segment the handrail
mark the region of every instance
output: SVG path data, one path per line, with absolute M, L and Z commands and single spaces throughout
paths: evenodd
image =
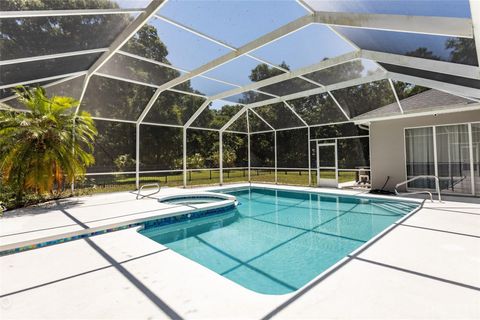
M 153 195 L 154 194 L 159 193 L 161 188 L 159 184 L 160 183 L 152 183 L 150 184 L 145 184 L 141 186 L 138 190 L 136 198 L 136 200 L 138 200 L 140 196 L 142 198 Z M 153 187 L 151 186 L 156 186 L 158 188 L 155 192 L 144 195 L 141 195 L 141 194 L 142 189 L 146 187 Z
M 421 176 L 416 176 L 412 178 L 399 183 L 395 185 L 395 193 L 396 195 L 400 195 L 400 194 L 397 189 L 400 186 L 404 185 L 408 183 L 416 180 L 420 178 L 434 178 L 436 183 L 436 190 L 438 195 L 438 199 L 440 203 L 441 201 L 440 182 L 438 177 L 433 175 L 419 175 Z M 433 203 L 433 197 L 431 192 L 424 190 L 426 191 L 421 191 L 413 192 L 403 193 L 403 195 L 413 194 L 417 194 L 426 193 L 430 195 L 430 199 Z

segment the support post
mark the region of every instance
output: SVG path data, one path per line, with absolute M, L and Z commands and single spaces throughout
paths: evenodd
M 219 134 L 219 164 L 220 174 L 219 172 L 220 180 L 220 185 L 224 184 L 223 183 L 223 132 L 220 131 Z
M 274 159 L 275 177 L 275 184 L 279 183 L 278 182 L 277 165 L 277 131 L 274 131 Z
M 183 128 L 183 187 L 186 188 L 187 186 L 187 128 Z
M 433 126 L 432 129 L 433 139 L 433 143 L 434 161 L 434 169 L 435 175 L 438 179 L 435 179 L 436 186 L 439 190 L 440 186 L 439 185 L 439 174 L 437 149 L 436 130 L 436 126 Z
M 139 184 L 140 183 L 139 179 L 140 163 L 140 123 L 137 123 L 136 126 L 136 162 L 135 160 L 136 168 L 135 172 L 136 174 L 136 187 L 137 191 L 140 187 Z
M 248 146 L 247 144 L 248 160 L 248 182 L 251 183 L 251 148 L 250 144 L 251 140 L 251 136 L 249 122 L 249 111 L 247 108 L 246 112 L 247 120 L 247 140 Z
M 308 143 L 307 147 L 308 163 L 308 182 L 309 188 L 311 185 L 311 151 L 310 146 L 311 142 L 310 141 L 311 138 L 310 125 L 307 129 L 307 135 Z

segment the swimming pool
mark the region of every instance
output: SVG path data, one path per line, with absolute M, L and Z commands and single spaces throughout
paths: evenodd
M 249 289 L 266 294 L 284 294 L 297 290 L 389 226 L 419 206 L 420 203 L 371 199 L 356 197 L 256 188 L 220 191 L 237 197 L 239 204 L 236 208 L 224 213 L 165 227 L 144 229 L 140 231 L 144 235 L 168 247 L 178 253 Z

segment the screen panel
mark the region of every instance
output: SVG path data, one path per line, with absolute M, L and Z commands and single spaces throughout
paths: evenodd
M 252 52 L 253 56 L 260 58 L 290 70 L 294 70 L 314 64 L 318 63 L 326 59 L 338 56 L 355 50 L 355 48 L 341 38 L 326 26 L 319 24 L 310 24 L 310 25 L 266 45 Z M 312 41 L 312 39 L 321 39 L 321 41 Z
M 435 60 L 439 60 L 451 62 L 478 66 L 477 56 L 475 46 L 475 42 L 473 39 L 431 35 L 402 32 L 398 32 L 344 27 L 335 27 L 335 29 L 353 42 L 362 49 L 416 57 Z
M 364 59 L 358 59 L 327 68 L 304 75 L 305 77 L 315 81 L 325 86 L 341 82 L 360 78 L 380 73 L 383 73 L 383 71 L 377 63 L 370 60 Z
M 16 18 L 1 18 L 1 25 L 2 43 L 0 46 L 0 56 L 5 60 L 22 58 L 100 48 L 108 48 L 113 41 L 128 24 L 130 24 L 134 16 L 127 14 L 110 14 L 105 15 L 63 16 Z
M 230 90 L 237 88 L 236 87 L 217 81 L 212 80 L 201 76 L 197 76 L 172 88 L 181 91 L 189 92 L 206 96 L 212 96 L 217 94 L 223 92 Z
M 242 111 L 244 112 L 225 130 L 230 131 L 234 131 L 239 132 L 248 133 L 248 129 L 246 111 Z
M 463 77 L 447 74 L 411 68 L 382 63 L 381 65 L 388 71 L 403 74 L 432 80 L 442 82 L 463 86 L 480 89 L 480 80 L 476 79 Z
M 271 67 L 268 65 L 250 57 L 242 55 L 205 73 L 206 76 L 242 86 L 247 85 L 253 82 L 256 82 L 276 76 L 284 73 L 284 72 L 276 68 Z
M 135 124 L 109 121 L 95 120 L 95 125 L 98 131 L 98 135 L 95 140 L 94 145 L 94 152 L 95 164 L 87 169 L 87 173 L 100 172 L 122 172 L 135 171 L 136 147 L 136 129 Z
M 319 88 L 319 86 L 311 83 L 300 78 L 294 78 L 287 80 L 283 81 L 270 85 L 259 88 L 258 90 L 267 93 L 279 96 L 283 96 L 303 91 Z
M 139 173 L 140 185 L 144 184 L 157 183 L 161 186 L 168 186 L 170 187 L 183 186 L 184 181 L 183 180 L 183 172 L 172 171 L 168 172 L 144 173 Z
M 369 140 L 368 136 L 363 138 L 338 139 L 337 143 L 338 169 L 359 169 L 371 166 L 370 165 Z
M 215 39 L 220 40 L 234 46 L 239 47 L 308 13 L 304 8 L 294 1 L 278 1 L 274 3 L 267 1 L 196 1 L 194 6 L 190 1 L 169 1 L 160 9 L 160 15 L 170 18 L 182 24 L 199 31 Z
M 275 163 L 274 137 L 274 132 L 264 133 L 252 134 L 250 137 L 250 141 L 251 145 L 250 149 L 251 155 L 251 167 L 274 167 Z
M 270 127 L 265 121 L 261 119 L 251 110 L 249 110 L 248 113 L 249 128 L 249 132 L 269 131 L 273 130 L 270 124 Z
M 344 137 L 358 136 L 365 135 L 369 135 L 369 131 L 361 128 L 353 123 L 343 123 L 345 124 L 330 125 L 314 127 L 311 127 L 311 139 L 324 139 Z
M 323 93 L 321 94 L 313 95 L 306 97 L 288 101 L 288 103 L 302 119 L 310 125 L 322 124 L 334 122 L 339 122 L 347 120 L 346 117 L 328 93 Z
M 191 126 L 201 128 L 221 129 L 229 120 L 243 108 L 243 106 L 230 103 L 226 101 L 217 100 L 212 102 L 211 102 L 192 124 Z
M 100 73 L 145 83 L 148 84 L 159 86 L 169 81 L 182 75 L 183 73 L 177 70 L 141 60 L 117 53 L 111 58 L 99 69 L 98 73 Z
M 272 105 L 268 105 L 257 107 L 253 109 L 256 112 L 275 129 L 279 129 L 297 127 L 305 126 L 305 124 L 293 113 L 291 109 L 287 107 L 284 103 L 279 103 Z
M 253 91 L 249 91 L 231 96 L 222 99 L 228 101 L 235 103 L 244 104 L 250 104 L 252 103 L 264 101 L 269 99 L 273 99 L 274 97 L 259 92 Z
M 4 65 L 0 66 L 0 84 L 1 86 L 51 77 L 88 70 L 91 65 L 100 57 L 101 53 L 96 53 L 92 54 L 82 55 L 67 57 L 42 60 L 41 62 L 35 61 L 13 64 Z
M 27 85 L 24 87 L 34 88 L 38 85 L 44 88 L 48 97 L 57 96 L 64 96 L 71 97 L 77 100 L 79 99 L 82 91 L 84 80 L 84 76 L 81 76 L 65 81 L 55 84 L 51 84 L 57 81 L 51 82 L 46 82 L 35 84 Z M 19 102 L 17 98 L 15 98 L 5 101 L 6 104 L 16 109 L 25 110 L 25 107 Z M 5 93 L 10 95 L 15 94 L 12 88 L 8 90 L 9 91 L 5 90 Z
M 295 130 L 283 130 L 277 132 L 277 168 L 308 168 L 308 129 L 297 129 Z
M 224 169 L 229 168 L 248 167 L 248 139 L 247 135 L 224 132 L 223 135 L 223 165 Z
M 219 133 L 215 131 L 192 129 L 187 129 L 187 169 L 219 168 Z
M 13 0 L 4 0 L 0 2 L 0 11 L 13 11 L 36 10 L 70 10 L 93 9 L 138 9 L 147 7 L 151 0 L 111 0 L 99 2 L 100 1 L 69 1 L 47 0 L 37 1 L 39 0 L 24 0 L 20 2 Z
M 212 60 L 230 52 L 231 50 L 175 26 L 157 18 L 151 18 L 122 48 L 122 50 L 137 55 L 171 65 L 184 70 L 191 71 Z
M 158 123 L 161 124 L 184 125 L 201 105 L 205 102 L 206 99 L 201 97 L 166 90 L 161 93 L 146 116 L 144 122 Z
M 90 112 L 92 116 L 116 119 L 136 121 L 154 93 L 154 88 L 139 85 L 123 81 L 116 80 L 98 76 L 93 76 L 90 80 L 83 100 L 81 106 L 81 110 Z
M 136 189 L 136 177 L 135 173 L 131 174 L 119 173 L 121 174 L 103 174 L 87 175 L 80 181 L 75 181 L 75 190 L 84 190 L 91 194 L 100 193 L 110 192 L 131 191 Z
M 174 170 L 183 169 L 183 128 L 148 125 L 142 124 L 140 127 L 140 171 L 167 170 Z
M 352 118 L 387 105 L 394 103 L 396 103 L 396 100 L 389 82 L 386 80 L 379 81 L 362 84 L 357 86 L 349 87 L 333 91 L 331 93 L 336 99 L 340 105 L 350 116 Z
M 471 18 L 469 0 L 457 0 L 453 1 L 437 0 L 349 0 L 335 1 L 313 0 L 305 0 L 315 11 L 339 12 L 362 13 L 385 14 L 405 15 L 416 16 L 441 16 L 446 17 Z

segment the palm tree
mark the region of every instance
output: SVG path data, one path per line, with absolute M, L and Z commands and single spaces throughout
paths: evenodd
M 26 108 L 28 112 L 16 112 L 12 110 L 0 111 L 0 171 L 4 183 L 11 186 L 16 192 L 17 203 L 21 201 L 25 191 L 32 191 L 38 194 L 48 192 L 52 193 L 56 190 L 61 190 L 64 185 L 65 180 L 71 181 L 84 175 L 87 167 L 94 163 L 93 150 L 93 142 L 97 133 L 94 122 L 89 113 L 82 112 L 76 116 L 74 110 L 78 103 L 74 98 L 57 96 L 48 98 L 44 89 L 40 87 L 29 89 L 20 86 L 16 90 L 19 100 Z

